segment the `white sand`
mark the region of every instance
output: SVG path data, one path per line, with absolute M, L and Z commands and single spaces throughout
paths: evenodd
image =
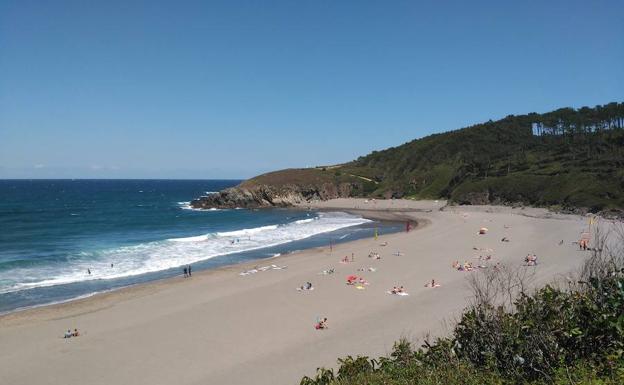
M 573 244 L 587 225 L 587 219 L 576 216 L 551 215 L 542 210 L 489 207 L 458 207 L 439 210 L 446 202 L 372 201 L 349 199 L 318 203 L 320 209 L 357 208 L 372 216 L 419 219 L 424 226 L 409 233 L 393 234 L 336 245 L 331 253 L 327 248 L 307 250 L 265 261 L 197 273 L 190 279 L 177 278 L 139 286 L 69 303 L 14 313 L 0 318 L 0 384 L 22 385 L 65 384 L 296 384 L 304 374 L 313 374 L 317 366 L 335 366 L 336 358 L 349 354 L 383 355 L 389 352 L 394 341 L 404 336 L 419 341 L 427 333 L 449 333 L 445 323 L 460 314 L 469 294 L 465 278 L 471 273 L 451 269 L 453 260 L 479 262 L 473 247 L 493 249 L 493 260 L 522 268 L 523 258 L 529 253 L 537 253 L 539 265 L 534 267 L 538 285 L 576 269 L 587 254 Z M 270 270 L 246 276 L 238 274 L 254 265 L 289 265 L 286 270 Z M 371 284 L 360 290 L 345 284 L 345 277 L 352 274 L 361 275 Z M 317 331 L 313 326 L 318 316 L 329 317 L 329 330 Z M 77 327 L 83 334 L 80 338 L 62 339 L 63 331 Z M 403 285 L 410 296 L 387 295 L 394 285 Z M 307 281 L 314 283 L 315 291 L 301 292 L 294 289 Z M 341 264 L 338 260 L 355 252 L 355 263 Z M 432 277 L 443 286 L 433 289 L 423 287 Z M 377 261 L 367 257 L 370 251 L 377 251 L 383 259 Z M 377 267 L 377 272 L 357 272 L 359 268 Z M 489 227 L 488 235 L 477 235 L 479 227 Z M 334 267 L 334 275 L 318 275 L 322 271 Z M 500 242 L 506 236 L 511 242 Z M 392 255 L 399 250 L 403 255 Z

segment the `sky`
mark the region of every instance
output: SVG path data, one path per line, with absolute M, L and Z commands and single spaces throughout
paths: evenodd
M 50 1 L 4 0 L 0 2 L 0 178 L 246 178 L 270 170 L 341 163 L 433 133 L 455 129 L 512 114 L 549 111 L 557 108 L 589 106 L 624 100 L 624 1 L 340 1 L 336 0 L 236 1 Z

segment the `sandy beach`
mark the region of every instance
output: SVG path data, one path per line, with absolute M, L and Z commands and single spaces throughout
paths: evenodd
M 576 270 L 588 254 L 574 244 L 587 226 L 587 218 L 553 214 L 541 209 L 480 206 L 445 207 L 445 201 L 429 201 L 338 199 L 311 205 L 312 209 L 352 211 L 371 218 L 419 222 L 418 227 L 409 232 L 388 234 L 322 248 L 310 249 L 271 259 L 195 273 L 191 279 L 177 278 L 146 284 L 67 303 L 13 313 L 0 317 L 0 383 L 13 385 L 74 384 L 297 384 L 303 375 L 312 375 L 319 366 L 334 366 L 338 357 L 358 354 L 376 356 L 388 353 L 397 339 L 404 337 L 420 342 L 426 334 L 444 334 L 467 303 L 470 293 L 466 279 L 472 272 L 459 271 L 451 266 L 454 261 L 480 263 L 479 256 L 491 255 L 490 268 L 497 262 L 520 269 L 533 269 L 536 285 L 563 278 Z M 348 275 L 362 276 L 368 283 L 361 289 L 345 283 Z M 239 275 L 255 265 L 288 267 Z M 328 330 L 315 330 L 314 325 L 318 317 L 328 317 Z M 528 253 L 538 255 L 538 266 L 522 266 Z M 63 334 L 68 328 L 81 330 L 81 337 L 64 339 Z M 408 296 L 391 295 L 386 292 L 396 286 L 404 286 Z M 297 291 L 306 282 L 312 282 L 314 291 Z M 425 286 L 432 278 L 442 286 L 432 289 Z M 341 259 L 354 254 L 354 262 L 340 263 Z M 481 227 L 488 227 L 488 234 L 478 235 Z M 371 252 L 379 253 L 380 259 L 369 258 Z M 334 274 L 320 274 L 331 268 L 336 269 Z

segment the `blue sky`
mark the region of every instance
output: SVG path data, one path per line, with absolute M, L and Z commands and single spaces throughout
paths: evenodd
M 549 111 L 558 107 L 592 105 L 624 100 L 624 2 L 618 1 L 319 1 L 43 1 L 7 0 L 0 2 L 0 177 L 147 178 L 243 178 L 274 169 L 337 163 L 430 134 L 515 114 Z

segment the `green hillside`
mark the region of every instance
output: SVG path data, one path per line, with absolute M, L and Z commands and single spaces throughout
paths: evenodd
M 511 115 L 497 121 L 491 121 L 454 131 L 433 135 L 412 141 L 396 147 L 374 152 L 349 163 L 324 171 L 333 174 L 356 175 L 372 179 L 375 183 L 366 193 L 373 196 L 427 198 L 447 198 L 460 203 L 524 203 L 542 206 L 585 207 L 593 211 L 624 208 L 624 103 L 611 103 L 607 105 L 578 109 L 564 108 L 544 114 Z
M 375 151 L 346 164 L 303 169 L 289 169 L 264 174 L 243 182 L 239 187 L 248 190 L 265 186 L 298 190 L 306 199 L 316 191 L 331 186 L 351 196 L 428 199 L 444 199 L 463 204 L 522 204 L 569 209 L 586 209 L 593 212 L 624 209 L 624 103 L 614 102 L 606 105 L 576 109 L 564 108 L 542 114 L 511 115 L 497 121 L 490 121 L 453 131 L 432 135 L 381 151 Z M 324 197 L 337 197 L 342 195 L 327 193 Z

